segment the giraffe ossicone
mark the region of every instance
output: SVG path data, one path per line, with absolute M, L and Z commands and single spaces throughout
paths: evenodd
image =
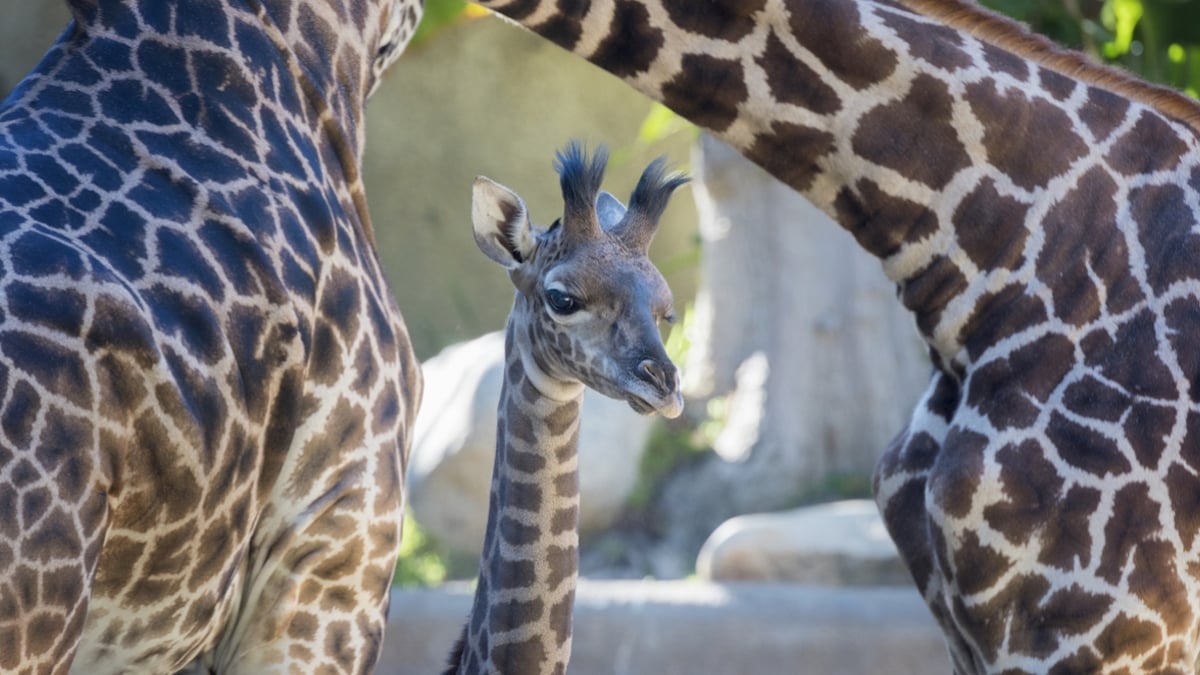
M 485 5 L 597 64 L 721 138 L 824 210 L 881 261 L 930 348 L 935 368 L 924 399 L 876 468 L 876 501 L 920 592 L 944 632 L 956 673 L 1194 672 L 1200 660 L 1200 231 L 1200 103 L 1091 62 L 975 5 L 957 0 L 650 0 L 480 0 Z
M 630 404 L 637 412 L 676 417 L 683 411 L 678 372 L 666 353 L 657 324 L 672 317 L 672 298 L 665 281 L 648 257 L 648 247 L 670 194 L 687 179 L 665 173 L 661 159 L 644 171 L 627 208 L 610 194 L 599 192 L 607 155 L 600 149 L 589 159 L 580 145 L 572 143 L 556 157 L 565 204 L 563 216 L 548 228 L 535 227 L 521 197 L 490 179 L 479 177 L 473 187 L 472 220 L 475 240 L 486 256 L 506 269 L 517 291 L 506 329 L 504 378 L 501 395 L 489 513 L 473 609 L 451 658 L 447 674 L 563 675 L 570 657 L 573 603 L 578 571 L 578 445 L 579 415 L 584 385 Z

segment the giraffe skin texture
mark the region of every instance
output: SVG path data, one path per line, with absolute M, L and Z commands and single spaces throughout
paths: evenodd
M 591 0 L 495 0 L 480 2 L 594 63 L 715 134 L 825 210 L 881 262 L 929 346 L 935 367 L 926 395 L 876 468 L 875 499 L 919 590 L 942 628 L 956 673 L 1192 673 L 1200 653 L 1200 203 L 1200 107 L 1190 100 L 1088 62 L 982 9 L 952 0 Z
M 402 477 L 422 383 L 405 329 L 380 270 L 360 175 L 365 97 L 412 34 L 420 14 L 419 0 L 163 2 L 72 0 L 74 21 L 33 71 L 0 106 L 0 635 L 0 671 L 8 673 L 364 673 L 372 670 L 381 646 L 403 508 Z
M 556 157 L 565 201 L 564 216 L 548 229 L 535 228 L 519 195 L 483 176 L 475 182 L 472 212 L 476 241 L 487 256 L 505 267 L 517 289 L 506 329 L 504 378 L 498 410 L 497 440 L 488 521 L 473 606 L 445 675 L 565 675 L 570 658 L 574 599 L 578 573 L 578 438 L 584 385 L 630 404 L 636 411 L 678 417 L 683 407 L 678 371 L 667 355 L 656 323 L 672 315 L 673 300 L 664 278 L 648 259 L 648 249 L 670 194 L 687 179 L 665 174 L 663 161 L 654 162 L 641 177 L 627 209 L 608 193 L 598 193 L 608 155 L 601 149 L 590 160 L 579 144 L 572 143 Z

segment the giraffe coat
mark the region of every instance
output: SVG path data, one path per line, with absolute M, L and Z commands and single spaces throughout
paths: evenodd
M 415 28 L 420 2 L 262 2 L 73 0 L 74 21 L 37 67 L 0 106 L 0 514 L 0 670 L 19 673 L 370 671 L 379 653 L 400 529 L 404 462 L 420 390 L 419 371 L 376 258 L 359 170 L 365 97 Z
M 1194 672 L 1200 652 L 1200 192 L 1200 105 L 1085 61 L 984 10 L 952 0 L 598 0 L 583 2 L 489 0 L 481 2 L 597 64 L 723 139 L 829 213 L 883 264 L 929 346 L 936 367 L 924 399 L 878 465 L 874 482 L 878 504 L 924 599 L 945 633 L 957 673 Z

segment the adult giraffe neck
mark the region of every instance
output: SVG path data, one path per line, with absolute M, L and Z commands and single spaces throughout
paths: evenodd
M 572 616 L 578 571 L 578 521 L 579 499 L 577 446 L 582 387 L 569 386 L 569 396 L 546 396 L 539 387 L 546 384 L 529 377 L 518 342 L 523 339 L 514 312 L 506 331 L 506 363 L 498 416 L 498 426 L 489 513 L 474 604 L 450 673 L 486 673 L 533 675 L 552 675 L 564 673 L 570 656 Z
M 1001 18 L 950 0 L 905 0 L 901 5 L 863 0 L 721 0 L 699 3 L 676 0 L 598 0 L 577 3 L 491 0 L 482 2 L 626 80 L 631 85 L 715 134 L 826 211 L 882 262 L 944 369 L 955 373 L 986 346 L 1042 320 L 1066 300 L 1060 319 L 1079 326 L 1106 309 L 1098 296 L 1077 303 L 1078 293 L 1057 281 L 1063 261 L 1046 248 L 1046 241 L 1065 251 L 1088 250 L 1096 260 L 1110 260 L 1101 275 L 1105 285 L 1131 287 L 1118 277 L 1130 267 L 1126 251 L 1096 248 L 1097 232 L 1080 224 L 1097 216 L 1116 229 L 1115 214 L 1097 213 L 1090 205 L 1105 201 L 1123 180 L 1146 165 L 1161 167 L 1195 146 L 1196 104 L 1082 61 Z M 1107 310 L 1127 308 L 1128 296 Z M 1148 147 L 1163 156 L 1145 160 Z M 1047 216 L 1057 229 L 1044 233 Z

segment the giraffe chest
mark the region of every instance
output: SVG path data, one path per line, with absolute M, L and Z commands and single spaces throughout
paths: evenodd
M 975 365 L 961 382 L 937 374 L 910 427 L 888 450 L 876 471 L 877 501 L 918 587 L 950 638 L 951 651 L 960 673 L 982 673 L 1014 668 L 1042 673 L 1053 664 L 1090 671 L 1101 663 L 1129 662 L 1147 670 L 1189 672 L 1200 652 L 1196 606 L 1200 596 L 1200 524 L 1195 495 L 1200 493 L 1200 418 L 1192 409 L 1187 378 L 1176 378 L 1179 350 L 1170 347 L 1171 336 L 1149 310 L 1144 317 L 1136 313 L 1107 339 L 1072 344 L 1062 336 L 1035 342 Z

